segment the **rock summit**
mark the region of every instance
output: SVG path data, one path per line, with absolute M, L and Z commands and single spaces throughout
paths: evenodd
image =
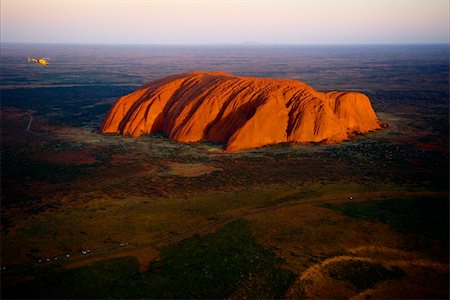
M 110 110 L 101 128 L 101 132 L 131 136 L 135 137 L 156 132 L 162 132 L 174 141 L 189 143 L 203 141 L 226 143 L 225 149 L 230 152 L 260 147 L 265 145 L 288 142 L 307 143 L 313 142 L 338 143 L 358 134 L 363 134 L 380 128 L 380 123 L 368 97 L 360 92 L 319 92 L 301 81 L 285 79 L 258 78 L 235 76 L 220 72 L 191 72 L 172 76 L 150 82 L 134 92 L 119 99 Z

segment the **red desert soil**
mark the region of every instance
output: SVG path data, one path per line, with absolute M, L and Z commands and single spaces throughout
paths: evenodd
M 72 151 L 68 151 L 44 154 L 42 153 L 35 156 L 36 160 L 44 160 L 50 162 L 64 164 L 68 164 L 66 165 L 72 164 L 76 165 L 91 164 L 96 162 L 95 157 L 85 152 L 73 150 Z
M 318 92 L 304 83 L 295 80 L 241 77 L 219 72 L 192 72 L 171 76 L 150 82 L 131 94 L 121 97 L 113 106 L 102 125 L 101 132 L 134 136 L 159 132 L 165 133 L 170 139 L 181 142 L 198 142 L 203 140 L 222 143 L 226 143 L 226 151 L 235 151 L 286 142 L 308 143 L 313 142 L 338 143 L 356 134 L 366 133 L 380 128 L 380 123 L 367 96 L 356 92 Z
M 207 164 L 199 163 L 183 163 L 169 162 L 168 165 L 170 168 L 169 174 L 171 175 L 187 177 L 195 177 L 210 173 L 216 171 L 222 171 L 222 169 Z

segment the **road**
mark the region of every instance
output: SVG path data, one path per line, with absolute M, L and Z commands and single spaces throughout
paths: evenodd
M 33 120 L 33 115 L 30 113 L 28 113 L 29 119 L 28 126 L 27 124 L 26 131 L 31 132 L 31 127 Z
M 273 210 L 283 207 L 292 206 L 307 203 L 313 199 L 303 199 L 299 198 L 293 199 L 296 195 L 278 199 L 278 203 L 270 205 L 257 207 L 233 216 L 226 217 L 216 220 L 205 225 L 196 227 L 192 229 L 179 234 L 168 237 L 161 238 L 142 243 L 130 244 L 124 242 L 118 245 L 114 245 L 100 248 L 90 249 L 85 249 L 79 252 L 73 253 L 66 253 L 55 256 L 43 258 L 28 263 L 2 266 L 0 269 L 2 274 L 19 274 L 26 272 L 27 274 L 34 273 L 46 272 L 50 269 L 57 269 L 71 263 L 92 259 L 93 255 L 111 254 L 131 252 L 135 250 L 149 248 L 154 248 L 159 245 L 169 244 L 183 240 L 198 234 L 205 233 L 213 229 L 244 217 L 261 213 L 266 211 Z

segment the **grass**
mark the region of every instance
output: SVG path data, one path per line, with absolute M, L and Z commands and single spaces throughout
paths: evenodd
M 52 183 L 72 180 L 78 176 L 87 174 L 87 170 L 80 166 L 61 163 L 55 163 L 42 160 L 36 160 L 30 159 L 28 154 L 24 151 L 4 150 L 1 157 L 2 164 L 1 166 L 2 176 L 22 180 L 35 180 L 41 182 L 48 182 Z
M 53 116 L 48 120 L 54 124 L 62 124 L 74 126 L 81 126 L 86 123 L 90 123 L 92 120 L 96 120 L 96 115 L 106 113 L 111 105 L 110 103 L 98 104 L 99 99 L 116 98 L 127 93 L 132 91 L 134 87 L 128 86 L 120 86 L 108 85 L 108 87 L 100 85 L 90 85 L 86 86 L 62 87 L 43 88 L 9 89 L 2 90 L 2 106 L 7 107 L 13 107 L 25 110 L 34 110 L 39 115 L 48 115 L 52 108 L 57 108 L 62 111 L 58 114 Z
M 332 193 L 332 195 L 341 194 L 351 194 L 367 190 L 365 186 L 353 185 L 298 186 L 272 185 L 250 189 L 237 189 L 228 192 L 218 191 L 207 191 L 187 197 L 173 196 L 169 198 L 159 197 L 135 197 L 127 195 L 125 199 L 107 197 L 102 192 L 82 193 L 69 195 L 70 203 L 74 203 L 77 197 L 89 198 L 89 203 L 73 205 L 68 209 L 64 203 L 57 209 L 44 209 L 33 214 L 32 218 L 26 216 L 21 219 L 16 215 L 11 214 L 10 218 L 15 222 L 10 225 L 9 230 L 2 235 L 2 248 L 4 261 L 11 261 L 26 260 L 28 250 L 31 246 L 40 250 L 32 254 L 32 258 L 36 260 L 49 255 L 57 255 L 62 253 L 78 251 L 82 248 L 99 248 L 109 245 L 123 242 L 136 243 L 146 242 L 169 236 L 173 233 L 182 233 L 208 224 L 220 219 L 239 215 L 255 208 L 270 206 L 290 201 L 301 202 Z M 384 189 L 393 187 L 379 187 Z
M 283 261 L 271 251 L 262 247 L 253 236 L 245 221 L 238 220 L 223 227 L 216 232 L 201 237 L 196 236 L 164 248 L 161 252 L 161 259 L 150 264 L 148 271 L 140 274 L 137 259 L 129 257 L 98 262 L 90 266 L 55 272 L 38 276 L 34 280 L 4 289 L 2 296 L 8 298 L 172 298 L 226 298 L 232 296 L 236 291 L 240 291 L 242 297 L 275 298 L 282 298 L 285 292 L 295 278 L 294 274 L 280 267 Z
M 406 274 L 398 267 L 390 269 L 385 268 L 383 265 L 364 261 L 344 261 L 332 264 L 327 267 L 328 274 L 334 279 L 347 281 L 354 286 L 359 292 L 373 287 L 378 283 L 385 280 L 400 279 Z
M 448 245 L 449 233 L 449 202 L 447 197 L 429 196 L 427 197 L 399 198 L 382 200 L 378 201 L 348 202 L 341 204 L 333 204 L 327 203 L 322 206 L 340 211 L 347 216 L 355 218 L 360 218 L 376 222 L 381 222 L 389 225 L 395 229 L 404 233 L 410 234 L 432 239 L 438 240 Z
M 130 257 L 126 257 L 119 259 L 102 261 L 94 264 L 92 266 L 77 268 L 38 276 L 35 280 L 27 282 L 11 288 L 6 287 L 2 289 L 2 297 L 9 298 L 58 298 L 62 299 L 69 298 L 125 298 L 127 289 L 133 292 L 133 286 L 137 281 L 129 279 L 139 270 L 139 265 L 137 259 Z

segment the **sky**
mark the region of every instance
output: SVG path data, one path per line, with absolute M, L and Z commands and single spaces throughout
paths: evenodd
M 315 0 L 248 0 L 244 1 L 232 0 L 110 0 L 1 0 L 1 42 L 56 43 L 144 44 L 237 44 L 248 43 L 271 44 L 392 44 L 449 43 L 449 0 L 443 0 Z

